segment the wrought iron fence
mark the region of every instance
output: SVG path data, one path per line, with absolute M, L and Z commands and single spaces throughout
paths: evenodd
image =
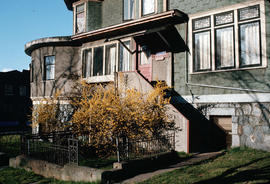
M 43 160 L 60 165 L 70 164 L 74 164 L 78 165 L 78 140 L 72 137 L 74 136 L 69 132 L 58 132 L 56 133 L 45 134 L 39 135 L 26 135 L 22 137 L 21 149 L 23 154 L 27 155 L 31 157 Z
M 156 155 L 157 155 L 175 150 L 175 133 L 173 133 L 166 135 L 158 137 L 160 138 L 144 139 L 140 139 L 134 140 L 126 138 L 120 138 L 116 139 L 117 149 L 117 153 L 118 161 L 122 160 L 126 160 L 145 157 L 150 157 Z

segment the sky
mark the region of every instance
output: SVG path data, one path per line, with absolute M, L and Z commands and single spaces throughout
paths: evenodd
M 67 9 L 65 5 L 64 0 L 1 0 L 0 13 L 0 72 L 13 70 L 17 70 L 21 71 L 24 69 L 29 69 L 29 65 L 31 61 L 31 57 L 25 54 L 24 50 L 24 46 L 26 43 L 40 38 L 58 36 L 66 36 L 71 35 L 73 30 L 72 25 L 73 23 L 72 12 Z

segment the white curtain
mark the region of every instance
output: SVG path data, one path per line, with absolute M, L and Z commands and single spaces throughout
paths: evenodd
M 255 23 L 244 24 L 240 26 L 240 39 L 241 53 L 240 51 L 241 57 L 241 64 L 242 66 L 249 65 L 260 64 L 260 36 L 259 38 L 260 33 L 259 28 L 259 23 L 257 22 L 253 22 Z
M 217 59 L 216 63 L 218 63 L 218 67 L 233 67 L 234 65 L 234 49 L 233 27 L 230 27 L 226 28 L 218 29 L 216 33 L 216 52 L 217 56 L 216 59 Z
M 154 13 L 155 9 L 155 0 L 143 0 L 143 15 L 150 14 L 150 13 Z
M 195 70 L 203 70 L 210 69 L 210 60 L 211 56 L 210 55 L 211 51 L 210 42 L 210 33 L 208 30 L 207 32 L 197 33 L 195 35 Z
M 126 49 L 121 45 L 120 46 L 120 56 L 119 67 L 119 71 L 130 71 L 130 54 L 128 50 Z M 128 41 L 129 42 L 124 42 L 125 46 L 129 48 L 130 48 L 130 42 Z
M 91 68 L 92 58 L 92 54 L 91 50 L 87 50 L 89 51 L 86 51 L 86 55 L 85 58 L 86 56 L 85 60 L 86 58 L 85 63 L 85 77 L 90 77 L 91 73 Z
M 134 0 L 124 0 L 124 19 L 126 20 L 133 19 L 134 17 Z

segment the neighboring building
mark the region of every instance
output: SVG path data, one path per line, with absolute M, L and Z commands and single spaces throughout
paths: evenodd
M 0 132 L 5 131 L 21 130 L 27 128 L 28 117 L 31 113 L 32 102 L 30 98 L 30 82 L 29 78 L 30 74 L 29 70 L 23 70 L 22 72 L 15 70 L 8 72 L 0 72 L 0 110 L 1 114 L 0 119 L 0 124 L 1 130 Z
M 35 105 L 41 98 L 51 96 L 58 88 L 69 93 L 74 77 L 79 77 L 91 83 L 109 82 L 114 80 L 114 72 L 123 72 L 128 79 L 128 85 L 144 92 L 148 91 L 156 80 L 162 80 L 172 87 L 170 112 L 174 117 L 176 123 L 181 129 L 176 135 L 176 150 L 181 151 L 192 152 L 213 149 L 219 149 L 232 146 L 247 146 L 270 151 L 270 85 L 270 70 L 268 66 L 270 54 L 270 2 L 263 0 L 240 0 L 234 1 L 220 0 L 80 0 L 65 0 L 68 9 L 73 10 L 74 18 L 73 36 L 44 38 L 27 43 L 25 47 L 25 52 L 32 57 L 31 68 L 31 97 Z

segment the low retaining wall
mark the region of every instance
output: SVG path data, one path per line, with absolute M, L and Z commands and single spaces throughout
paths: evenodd
M 125 161 L 120 163 L 114 163 L 114 169 L 107 170 L 103 170 L 87 167 L 72 165 L 66 164 L 68 165 L 61 166 L 44 161 L 30 158 L 23 155 L 20 155 L 15 158 L 11 158 L 9 161 L 9 166 L 15 168 L 23 168 L 27 170 L 43 176 L 49 178 L 54 178 L 58 180 L 68 181 L 83 182 L 94 182 L 101 181 L 105 183 L 109 183 L 120 182 L 123 180 L 130 178 L 142 173 L 153 171 L 163 168 L 165 168 L 182 160 L 178 156 L 176 152 L 171 152 L 152 157 L 144 158 L 136 160 Z
M 92 182 L 101 181 L 101 176 L 104 171 L 102 170 L 86 167 L 81 166 L 71 165 L 60 166 L 55 164 L 49 163 L 45 161 L 33 159 L 27 157 L 23 155 L 21 155 L 14 158 L 10 158 L 9 163 L 10 167 L 19 168 L 23 168 L 29 171 L 31 170 L 32 171 L 37 174 L 41 175 L 48 178 L 54 178 L 58 180 L 68 181 L 83 182 Z

